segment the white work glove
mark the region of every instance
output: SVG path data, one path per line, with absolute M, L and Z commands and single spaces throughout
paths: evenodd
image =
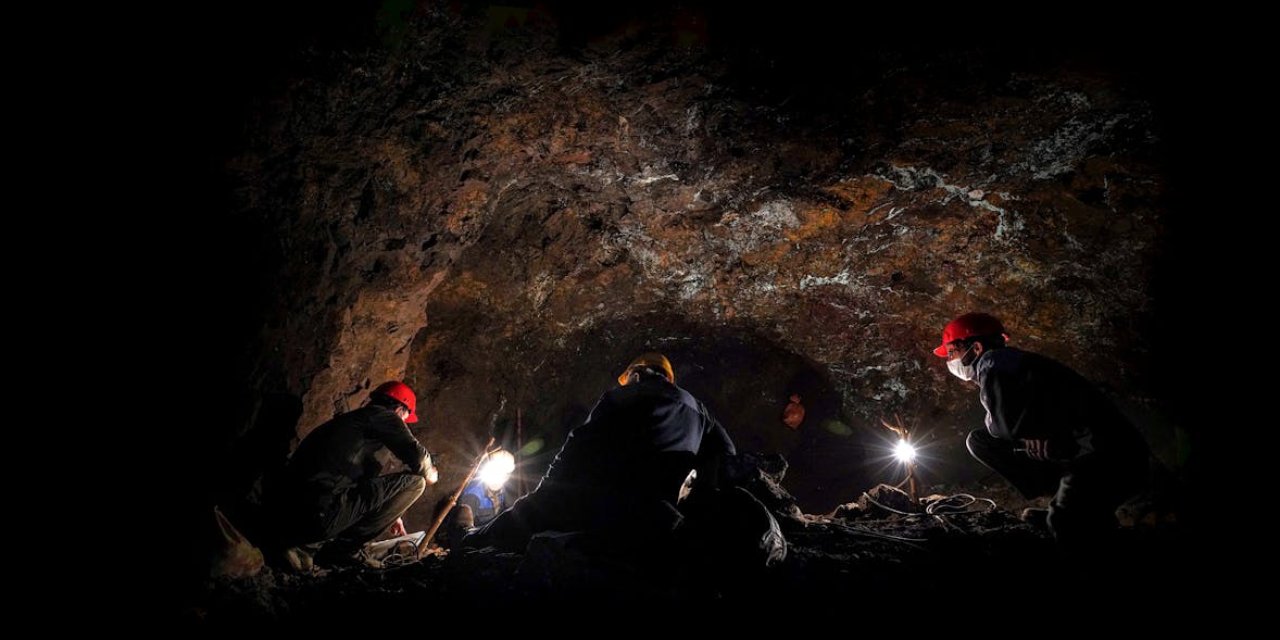
M 439 474 L 433 463 L 432 458 L 428 452 L 424 457 L 422 465 L 423 470 L 422 474 L 428 484 L 435 484 L 439 478 Z

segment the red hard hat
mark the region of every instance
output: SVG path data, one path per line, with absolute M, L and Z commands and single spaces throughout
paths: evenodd
M 409 386 L 399 381 L 389 381 L 382 384 L 371 392 L 371 394 L 378 394 L 386 396 L 398 401 L 406 406 L 409 410 L 410 414 L 405 420 L 406 423 L 415 423 L 419 420 L 416 411 L 416 395 Z
M 932 351 L 939 357 L 947 357 L 947 345 L 955 341 L 974 337 L 1001 334 L 1007 341 L 1008 337 L 1000 320 L 989 314 L 978 312 L 970 312 L 957 317 L 947 324 L 942 334 L 942 344 Z

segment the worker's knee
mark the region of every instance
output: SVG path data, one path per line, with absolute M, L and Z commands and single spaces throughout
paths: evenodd
M 397 501 L 411 503 L 416 500 L 424 493 L 426 485 L 425 479 L 419 475 L 406 472 L 401 475 L 384 478 L 394 483 L 389 486 L 388 497 Z
M 982 460 L 987 458 L 986 452 L 990 451 L 996 440 L 984 429 L 977 429 L 969 432 L 966 438 L 966 446 L 971 455 L 976 458 Z
M 424 477 L 416 474 L 411 476 L 411 480 L 409 481 L 405 490 L 413 494 L 415 498 L 420 496 L 424 493 L 426 485 L 426 481 Z

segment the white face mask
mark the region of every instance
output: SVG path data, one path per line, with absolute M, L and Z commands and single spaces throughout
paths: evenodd
M 948 368 L 951 373 L 962 380 L 969 381 L 973 379 L 976 374 L 975 367 L 976 361 L 967 365 L 962 364 L 964 359 L 973 348 L 973 344 L 966 351 L 957 358 L 947 361 Z

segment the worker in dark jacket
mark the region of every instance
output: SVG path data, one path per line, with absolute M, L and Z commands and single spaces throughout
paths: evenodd
M 1149 451 L 1143 438 L 1112 402 L 1099 389 L 1065 365 L 1044 356 L 1005 346 L 1008 337 L 999 319 L 984 313 L 967 313 L 956 318 L 945 327 L 941 345 L 933 351 L 946 359 L 951 373 L 980 387 L 980 401 L 987 412 L 984 429 L 972 431 L 967 438 L 968 449 L 975 458 L 1004 476 L 1027 498 L 1052 495 L 1046 521 L 1056 540 L 1067 545 L 1094 541 L 1116 526 L 1115 509 L 1142 488 L 1147 475 Z
M 650 534 L 673 530 L 682 518 L 674 506 L 691 471 L 697 469 L 699 477 L 713 478 L 721 457 L 735 454 L 735 447 L 724 429 L 698 400 L 676 385 L 671 363 L 661 354 L 647 353 L 634 360 L 618 378 L 620 386 L 603 394 L 584 423 L 572 431 L 536 490 L 463 541 L 467 546 L 496 546 L 517 551 L 524 548 L 533 534 L 548 530 L 603 532 L 615 538 L 642 538 Z
M 288 562 L 296 568 L 310 563 L 302 545 L 321 546 L 313 561 L 322 565 L 358 564 L 363 543 L 371 540 L 399 518 L 422 494 L 427 483 L 435 483 L 438 475 L 425 448 L 415 438 L 406 424 L 417 422 L 416 398 L 411 388 L 399 381 L 390 381 L 375 388 L 364 407 L 342 414 L 316 428 L 303 440 L 289 461 L 276 503 L 281 541 Z M 379 453 L 385 449 L 401 461 L 408 471 L 383 475 Z

